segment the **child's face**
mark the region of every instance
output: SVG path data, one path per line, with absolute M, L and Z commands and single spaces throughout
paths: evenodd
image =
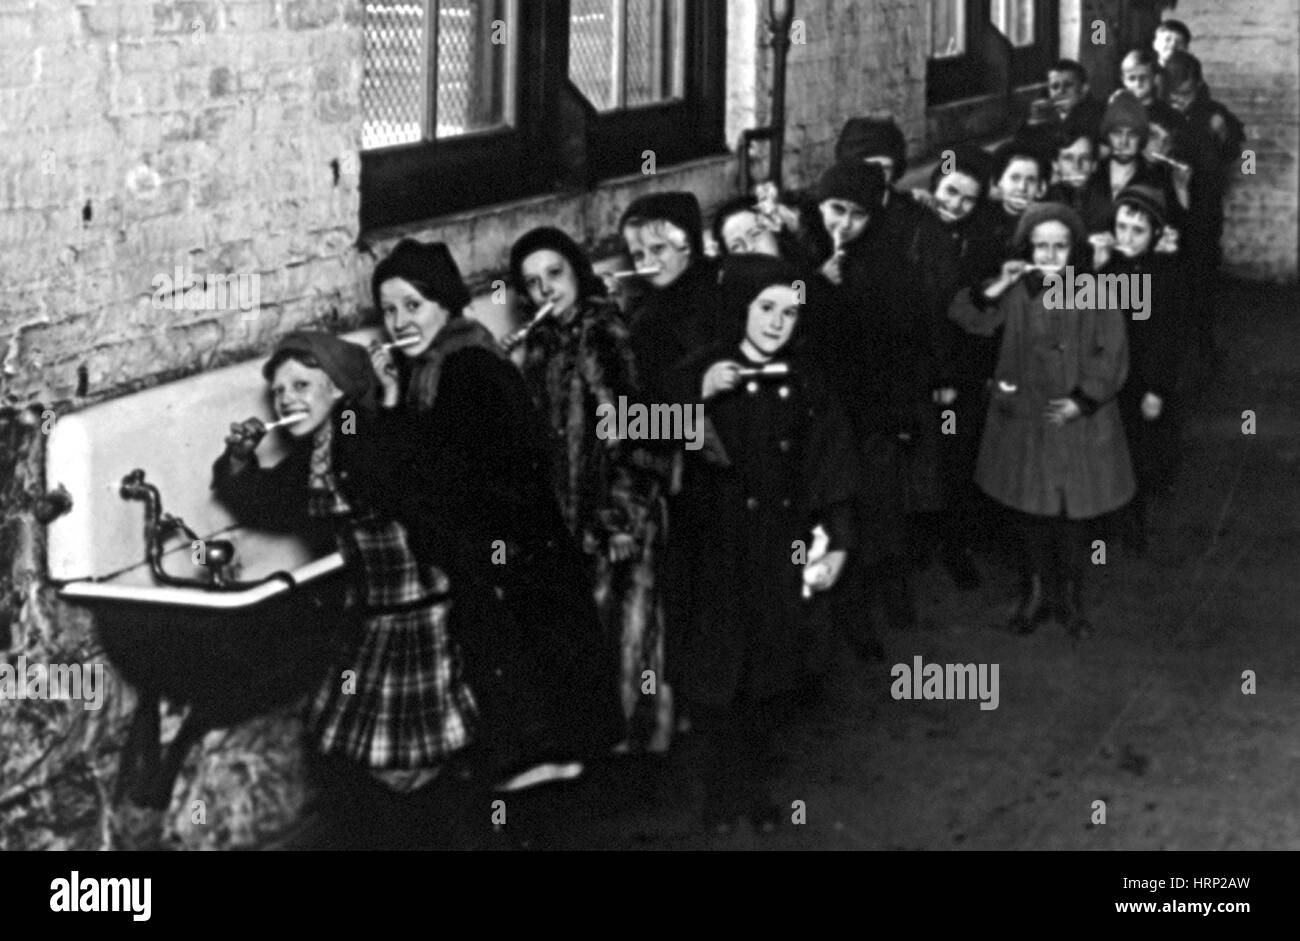
M 1049 97 L 1056 111 L 1061 117 L 1065 117 L 1082 99 L 1087 91 L 1087 87 L 1072 70 L 1048 70 L 1048 91 Z
M 772 285 L 761 291 L 749 305 L 746 324 L 745 335 L 750 344 L 765 356 L 773 356 L 790 340 L 800 315 L 800 308 L 798 296 L 793 287 L 785 285 Z
M 1128 257 L 1141 256 L 1150 250 L 1154 232 L 1151 222 L 1147 215 L 1134 209 L 1127 205 L 1120 205 L 1117 210 L 1115 221 L 1115 248 Z
M 1136 128 L 1121 125 L 1112 129 L 1108 133 L 1108 139 L 1110 146 L 1112 159 L 1116 162 L 1123 164 L 1131 163 L 1135 160 L 1143 144 Z
M 1086 137 L 1080 137 L 1068 146 L 1059 149 L 1054 169 L 1061 182 L 1075 189 L 1081 188 L 1097 166 L 1092 141 Z
M 1153 42 L 1153 48 L 1163 65 L 1175 49 L 1185 51 L 1188 45 L 1177 31 L 1161 28 L 1157 28 Z
M 450 318 L 450 313 L 438 302 L 426 298 L 412 285 L 402 278 L 392 278 L 383 282 L 380 289 L 380 299 L 385 328 L 393 340 L 398 341 L 415 338 L 416 342 L 410 345 L 398 348 L 401 354 L 410 357 L 417 357 L 428 348 L 437 334 Z
M 288 434 L 298 439 L 311 435 L 328 420 L 335 402 L 342 398 L 342 394 L 324 370 L 307 366 L 295 359 L 289 357 L 277 367 L 272 377 L 270 389 L 276 416 L 282 418 L 292 414 L 306 414 L 308 418 L 284 427 Z
M 1066 265 L 1071 248 L 1071 234 L 1069 228 L 1062 222 L 1053 220 L 1040 223 L 1031 231 L 1030 242 L 1032 249 L 1032 260 L 1034 264 L 1049 270 L 1058 270 Z
M 776 237 L 761 216 L 751 211 L 739 211 L 726 218 L 721 228 L 722 241 L 727 252 L 732 254 L 749 253 L 765 254 L 775 257 L 780 256 Z
M 1191 78 L 1175 88 L 1171 88 L 1168 92 L 1168 104 L 1180 113 L 1185 113 L 1196 98 L 1197 90 L 1197 82 Z
M 550 249 L 542 249 L 527 255 L 521 266 L 521 273 L 529 297 L 538 308 L 549 302 L 554 302 L 553 314 L 559 317 L 566 315 L 579 300 L 578 280 L 572 266 L 564 256 Z
M 978 181 L 968 174 L 956 171 L 940 176 L 934 191 L 935 203 L 938 216 L 944 223 L 953 224 L 959 222 L 969 216 L 977 204 L 980 189 Z
M 1015 157 L 1009 163 L 996 184 L 1001 193 L 1004 207 L 1008 212 L 1017 215 L 1022 214 L 1034 200 L 1041 198 L 1045 184 L 1042 179 L 1037 161 L 1024 157 Z
M 634 264 L 637 268 L 650 267 L 660 268 L 658 272 L 645 278 L 648 283 L 658 289 L 666 288 L 676 281 L 689 266 L 692 260 L 688 236 L 673 224 L 664 221 L 650 223 L 636 227 L 630 226 L 624 228 L 623 234 Z
M 840 199 L 830 199 L 820 202 L 819 207 L 824 227 L 838 245 L 843 246 L 860 236 L 868 224 L 870 216 L 865 208 L 852 201 Z
M 1121 72 L 1124 87 L 1130 92 L 1144 105 L 1149 104 L 1152 96 L 1153 86 L 1153 74 L 1150 66 L 1126 57 L 1123 62 Z

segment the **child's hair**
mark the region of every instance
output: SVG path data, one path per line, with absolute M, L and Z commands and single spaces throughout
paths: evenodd
M 987 194 L 990 182 L 989 176 L 992 163 L 990 156 L 981 148 L 976 145 L 964 144 L 953 147 L 953 164 L 950 171 L 963 174 L 975 180 L 978 184 L 977 199 L 983 199 Z M 932 172 L 929 179 L 929 191 L 933 194 L 936 190 L 940 180 L 946 175 L 943 171 L 945 162 L 941 159 Z
M 728 252 L 723 237 L 723 229 L 730 218 L 743 212 L 757 213 L 757 201 L 755 197 L 747 195 L 740 195 L 725 202 L 716 212 L 711 229 L 712 234 L 720 254 L 725 256 Z
M 1190 44 L 1191 40 L 1191 36 L 1190 31 L 1186 24 L 1179 20 L 1173 19 L 1167 19 L 1157 25 L 1156 30 L 1158 32 L 1162 30 L 1173 32 L 1178 34 L 1186 44 Z
M 293 360 L 306 367 L 319 370 L 323 368 L 318 358 L 311 353 L 303 350 L 289 349 L 282 349 L 272 355 L 263 368 L 263 372 L 268 381 L 272 380 L 277 370 L 288 360 Z
M 639 233 L 645 231 L 662 238 L 679 251 L 689 252 L 691 248 L 690 235 L 670 220 L 659 218 L 651 218 L 629 217 L 623 221 L 623 228 L 635 230 Z
M 1202 84 L 1202 69 L 1198 58 L 1187 52 L 1176 50 L 1169 57 L 1164 67 L 1165 75 L 1165 87 L 1167 92 L 1177 88 L 1190 80 L 1198 87 Z
M 1038 141 L 1021 138 L 1014 138 L 1001 145 L 993 152 L 991 182 L 999 181 L 1013 160 L 1022 159 L 1034 161 L 1039 169 L 1040 183 L 1045 184 L 1050 181 L 1052 169 L 1051 165 L 1054 155 L 1049 156 L 1044 148 Z
M 1163 202 L 1154 195 L 1149 195 L 1145 186 L 1123 190 L 1117 197 L 1110 213 L 1109 222 L 1109 231 L 1114 232 L 1119 209 L 1125 207 L 1141 215 L 1152 228 L 1152 237 L 1149 251 L 1154 249 L 1155 245 L 1160 239 L 1166 224 L 1162 214 Z
M 1078 79 L 1081 85 L 1088 83 L 1088 73 L 1086 69 L 1082 64 L 1075 60 L 1066 58 L 1061 58 L 1049 65 L 1047 70 L 1049 73 L 1055 71 L 1067 71 L 1073 73 Z
M 1157 68 L 1157 61 L 1153 51 L 1143 47 L 1133 47 L 1123 58 L 1121 62 L 1121 68 L 1132 67 L 1132 65 L 1139 65 L 1149 67 L 1154 75 Z
M 1054 136 L 1053 140 L 1058 160 L 1060 151 L 1070 147 L 1080 139 L 1086 139 L 1089 143 L 1090 154 L 1095 158 L 1098 151 L 1098 137 L 1093 131 L 1081 126 L 1071 126 L 1067 124 L 1059 129 Z

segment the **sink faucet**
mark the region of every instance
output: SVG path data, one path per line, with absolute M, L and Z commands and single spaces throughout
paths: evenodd
M 160 583 L 173 586 L 208 587 L 227 587 L 233 584 L 226 571 L 234 556 L 233 544 L 224 540 L 201 540 L 179 517 L 162 512 L 161 499 L 158 488 L 145 480 L 145 471 L 136 469 L 126 475 L 121 482 L 120 493 L 124 499 L 141 501 L 145 504 L 145 530 L 146 558 L 154 576 Z M 162 558 L 167 540 L 179 531 L 192 542 L 201 542 L 204 546 L 202 563 L 208 570 L 208 580 L 175 576 L 164 571 Z

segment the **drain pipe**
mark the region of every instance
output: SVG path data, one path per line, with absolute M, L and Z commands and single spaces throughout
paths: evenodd
M 767 141 L 769 145 L 769 179 L 779 190 L 782 186 L 782 175 L 785 129 L 786 65 L 791 44 L 790 33 L 794 17 L 794 0 L 768 0 L 768 30 L 773 51 L 773 84 L 769 122 L 767 126 L 743 130 L 741 135 L 739 178 L 741 192 L 750 193 L 753 182 L 750 165 L 750 145 L 757 141 Z

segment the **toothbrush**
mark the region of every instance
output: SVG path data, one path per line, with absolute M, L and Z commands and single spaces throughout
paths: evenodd
M 760 367 L 742 368 L 738 371 L 738 375 L 743 378 L 761 378 L 783 376 L 788 375 L 790 370 L 789 364 L 784 362 L 764 364 Z
M 309 416 L 304 412 L 299 412 L 288 415 L 265 425 L 266 430 L 271 430 L 296 423 L 305 419 Z
M 500 345 L 505 352 L 511 352 L 523 342 L 534 327 L 553 312 L 555 306 L 554 301 L 549 301 L 536 311 L 536 315 L 528 323 L 512 332 L 500 341 Z
M 409 346 L 420 342 L 423 337 L 417 336 L 410 336 L 403 339 L 383 344 L 383 348 L 387 350 Z
M 615 272 L 610 273 L 613 278 L 623 279 L 641 276 L 651 276 L 659 273 L 663 270 L 661 266 L 649 266 L 645 267 Z

